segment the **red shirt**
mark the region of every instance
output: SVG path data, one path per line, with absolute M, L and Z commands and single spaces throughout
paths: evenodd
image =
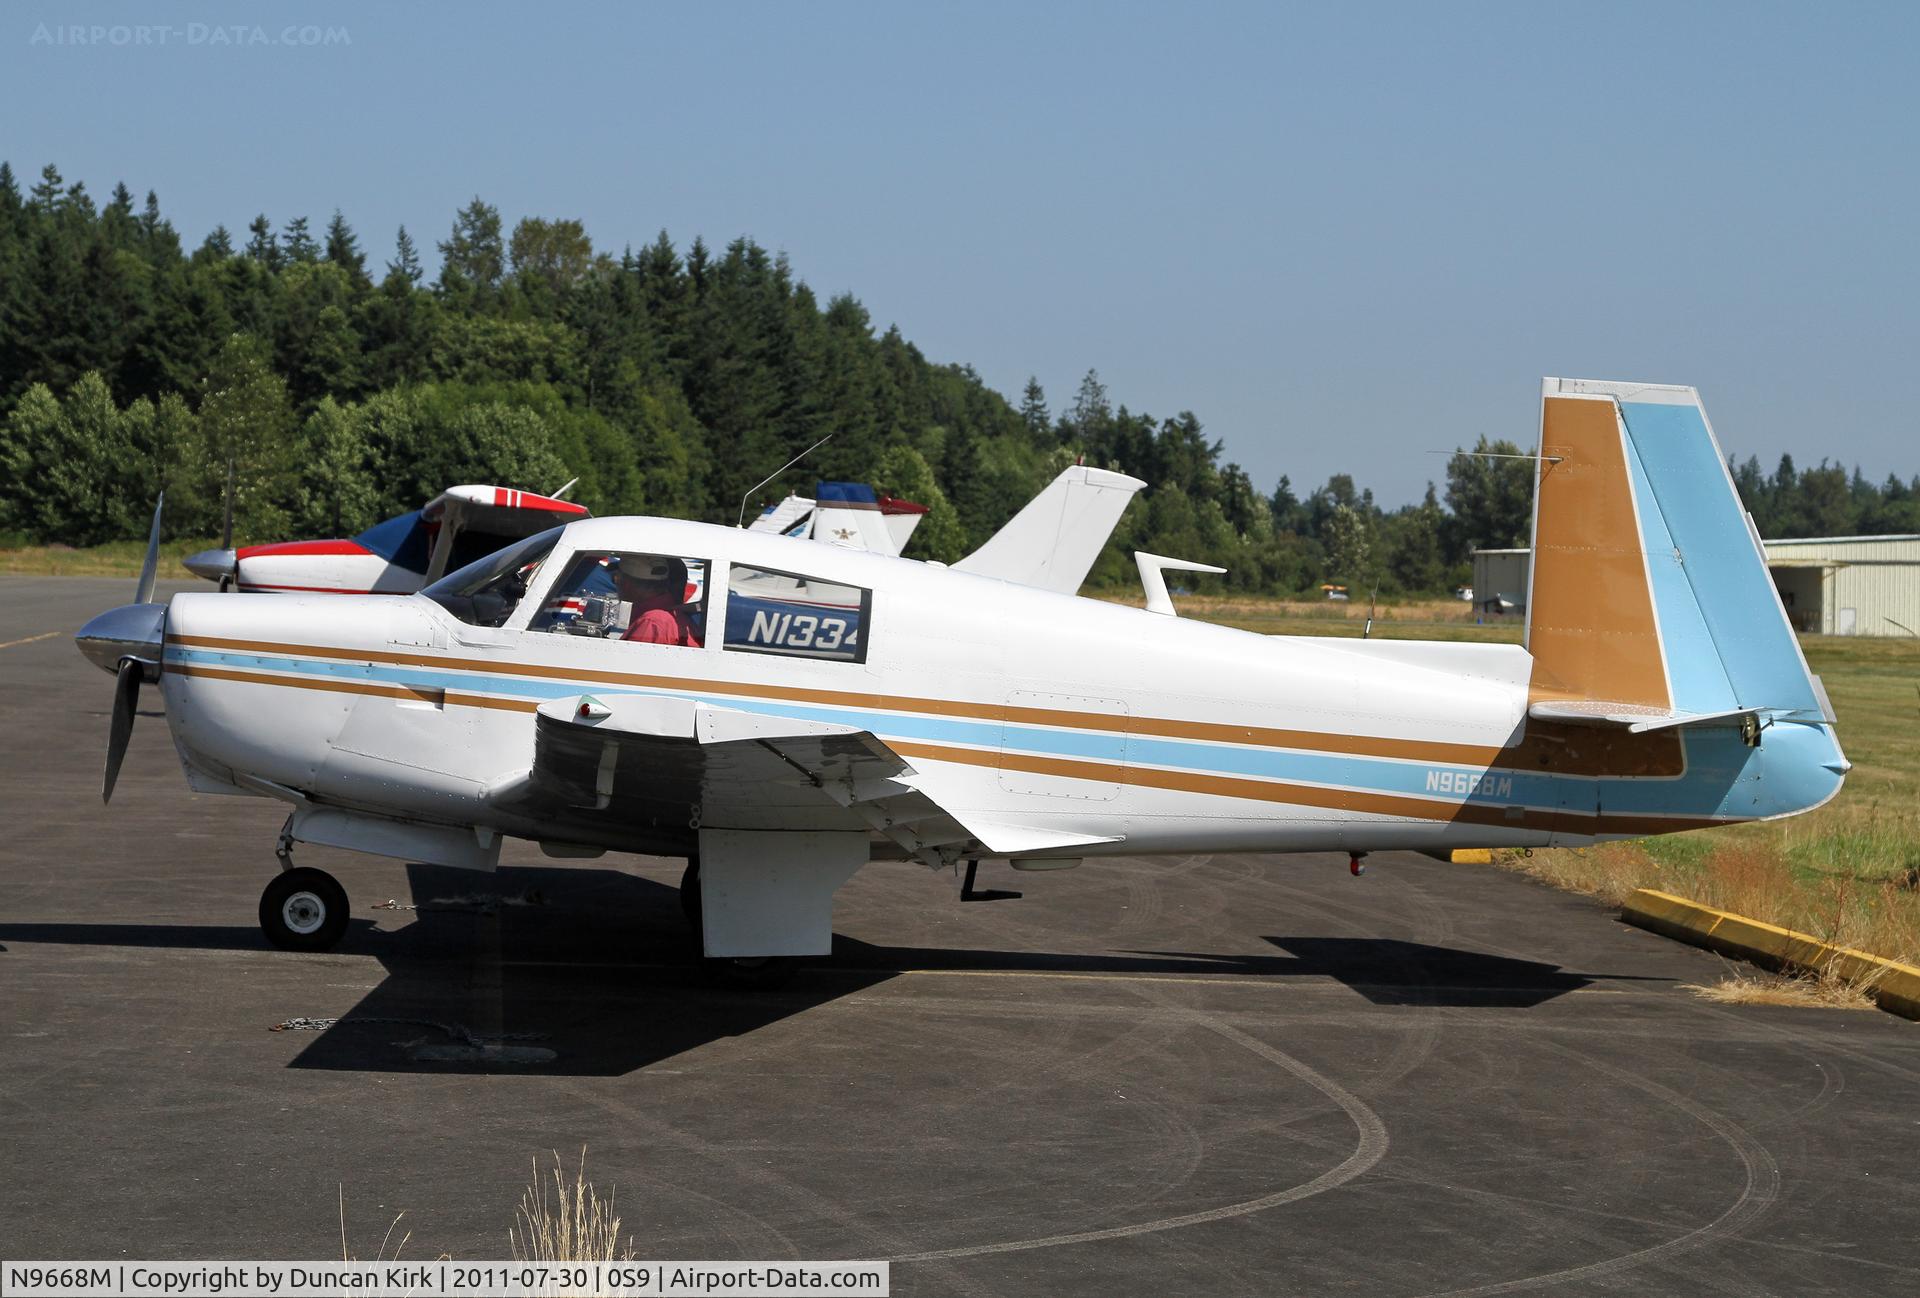
M 701 638 L 695 633 L 690 621 L 680 609 L 662 606 L 646 607 L 636 604 L 630 625 L 622 639 L 629 641 L 702 648 Z

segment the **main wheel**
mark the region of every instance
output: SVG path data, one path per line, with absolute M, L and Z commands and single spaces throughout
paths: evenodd
M 278 873 L 264 889 L 258 909 L 262 929 L 270 943 L 283 949 L 301 951 L 325 951 L 336 946 L 348 927 L 349 904 L 346 892 L 332 876 L 317 868 L 299 867 Z

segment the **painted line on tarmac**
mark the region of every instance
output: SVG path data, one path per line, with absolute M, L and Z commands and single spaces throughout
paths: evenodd
M 52 631 L 37 635 L 0 643 L 0 649 L 5 649 L 46 640 L 64 634 L 59 631 Z

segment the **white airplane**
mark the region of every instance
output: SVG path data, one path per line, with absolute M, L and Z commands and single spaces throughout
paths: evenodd
M 1577 844 L 1795 814 L 1833 798 L 1847 770 L 1822 688 L 1806 667 L 1693 389 L 1548 379 L 1544 389 L 1527 646 L 1267 636 L 1172 617 L 1158 556 L 1138 556 L 1152 606 L 1137 610 L 935 566 L 718 526 L 655 518 L 582 519 L 531 537 L 406 598 L 302 597 L 244 601 L 192 593 L 103 613 L 78 634 L 81 650 L 118 675 L 105 790 L 111 794 L 143 680 L 159 680 L 174 741 L 193 790 L 279 799 L 290 809 L 259 919 L 280 947 L 324 950 L 345 932 L 348 900 L 336 880 L 291 858 L 303 842 L 480 871 L 494 868 L 505 838 L 532 840 L 555 858 L 630 851 L 687 858 L 682 894 L 707 956 L 741 970 L 829 950 L 834 892 L 868 861 L 912 861 L 941 870 L 991 857 L 1046 870 L 1118 854 L 1347 850 L 1355 870 L 1370 850 Z M 626 607 L 570 617 L 559 610 L 611 576 Z M 704 574 L 699 607 L 675 611 L 671 591 L 696 570 Z
M 559 498 L 574 485 L 571 481 L 552 496 L 492 485 L 468 484 L 450 488 L 419 509 L 381 522 L 352 538 L 283 542 L 233 548 L 230 502 L 223 547 L 190 555 L 182 562 L 193 574 L 243 592 L 409 595 L 443 576 L 518 540 L 589 513 L 584 506 Z

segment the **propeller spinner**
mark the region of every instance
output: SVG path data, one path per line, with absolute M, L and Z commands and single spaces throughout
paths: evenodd
M 126 752 L 137 711 L 141 683 L 158 680 L 164 635 L 166 604 L 151 601 L 156 573 L 164 495 L 156 505 L 146 556 L 135 593 L 135 602 L 103 612 L 86 623 L 75 636 L 77 648 L 89 661 L 116 676 L 114 700 L 103 779 L 103 802 L 110 800 Z

